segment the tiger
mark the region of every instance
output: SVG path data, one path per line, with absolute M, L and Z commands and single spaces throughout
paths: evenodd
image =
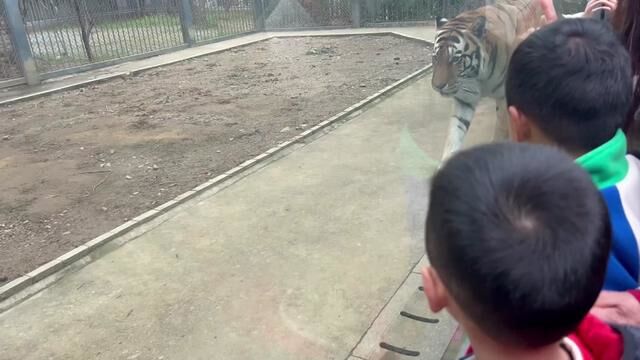
M 507 114 L 504 85 L 509 59 L 516 46 L 528 33 L 544 24 L 544 14 L 537 1 L 531 0 L 499 0 L 493 5 L 489 5 L 473 10 L 463 12 L 449 21 L 442 18 L 437 20 L 432 62 L 432 88 L 442 96 L 453 99 L 454 114 L 451 118 L 442 160 L 445 160 L 460 148 L 474 116 L 479 101 L 486 97 L 496 99 L 497 122 L 495 128 L 495 138 L 505 138 L 507 134 Z

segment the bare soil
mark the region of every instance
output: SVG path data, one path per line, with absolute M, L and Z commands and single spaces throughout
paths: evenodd
M 0 108 L 0 285 L 34 269 L 40 265 L 148 210 L 159 205 L 322 121 L 426 65 L 430 49 L 424 44 L 391 36 L 354 36 L 350 37 L 274 39 L 148 71 L 141 74 Z

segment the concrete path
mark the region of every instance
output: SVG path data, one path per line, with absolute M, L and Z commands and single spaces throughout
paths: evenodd
M 140 229 L 133 240 L 120 247 L 109 246 L 83 269 L 68 274 L 44 291 L 0 315 L 0 353 L 4 359 L 344 359 L 348 356 L 422 256 L 421 219 L 424 214 L 426 180 L 440 154 L 446 132 L 449 105 L 432 92 L 426 77 L 393 95 L 340 127 L 274 161 L 224 189 L 207 193 Z M 450 321 L 432 330 L 426 341 L 436 340 L 440 346 L 431 350 L 435 360 L 454 329 Z
M 426 204 L 427 180 L 440 159 L 451 105 L 432 92 L 428 76 L 404 88 L 324 136 L 316 137 L 220 188 L 212 190 L 134 231 L 85 260 L 37 295 L 0 314 L 0 359 L 347 359 L 401 359 L 378 349 L 379 342 L 385 339 L 399 346 L 421 346 L 423 359 L 439 359 L 455 325 L 443 316 L 440 323 L 426 329 L 404 327 L 395 311 L 409 306 L 414 314 L 425 308 L 416 292 L 416 264 L 423 256 L 422 229 Z M 470 142 L 485 142 L 493 132 L 487 105 L 472 127 Z
M 271 32 L 260 32 L 232 39 L 194 47 L 144 59 L 120 64 L 103 68 L 48 80 L 37 86 L 18 86 L 4 89 L 0 89 L 0 104 L 18 98 L 32 96 L 36 94 L 45 94 L 53 90 L 61 88 L 71 88 L 84 85 L 91 82 L 100 81 L 141 71 L 212 53 L 226 50 L 238 46 L 245 45 L 275 37 L 300 36 L 332 36 L 385 33 L 395 33 L 423 40 L 433 41 L 436 30 L 432 27 L 406 27 L 390 28 L 369 28 L 293 31 Z

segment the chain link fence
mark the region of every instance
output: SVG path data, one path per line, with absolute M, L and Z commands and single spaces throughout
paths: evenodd
M 265 17 L 265 25 L 267 29 L 284 29 L 318 27 L 349 26 L 352 24 L 351 13 L 351 0 L 263 0 L 263 4 Z
M 196 41 L 205 41 L 221 37 L 230 36 L 256 30 L 253 1 L 249 0 L 233 1 L 235 0 L 220 0 L 216 1 L 208 0 L 191 0 L 192 7 L 194 31 Z
M 66 69 L 73 69 L 85 65 L 129 58 L 135 56 L 152 54 L 184 46 L 188 43 L 209 41 L 256 30 L 253 4 L 253 0 L 48 0 L 19 0 L 19 5 L 31 50 L 39 72 L 49 74 Z M 183 20 L 185 8 L 186 1 L 191 23 L 187 33 L 190 38 L 186 40 Z
M 400 24 L 410 22 L 425 22 L 441 17 L 451 18 L 465 11 L 476 9 L 483 6 L 495 4 L 497 0 L 363 0 L 362 4 L 363 20 L 365 25 L 372 26 L 381 24 L 396 23 Z M 587 0 L 556 0 L 555 3 L 558 13 L 567 14 L 571 14 L 583 11 L 586 4 Z
M 21 69 L 16 57 L 15 49 L 13 48 L 8 25 L 6 20 L 7 16 L 3 2 L 0 2 L 0 82 L 10 80 L 18 79 L 22 77 Z
M 441 16 L 451 18 L 463 11 L 489 4 L 497 0 L 0 0 L 0 85 L 7 80 L 22 78 L 22 67 L 15 50 L 29 47 L 39 74 L 48 77 L 141 56 L 146 56 L 204 42 L 261 30 L 331 27 L 398 25 L 427 22 Z M 24 27 L 21 32 L 24 46 L 16 47 L 11 35 L 7 8 L 9 3 L 13 14 L 19 13 L 22 21 L 10 21 Z M 575 13 L 583 10 L 587 0 L 555 0 L 556 5 L 560 13 Z
M 181 45 L 182 41 L 178 9 L 174 1 L 159 1 L 151 4 L 97 0 L 69 0 L 47 1 L 30 0 L 21 2 L 21 9 L 33 55 L 40 72 L 47 73 L 61 69 L 71 68 L 90 63 L 102 62 L 167 49 Z

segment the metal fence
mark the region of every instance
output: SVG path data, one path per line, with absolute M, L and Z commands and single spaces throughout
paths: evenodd
M 10 37 L 9 28 L 6 18 L 6 13 L 4 3 L 0 2 L 0 80 L 12 80 L 22 78 L 22 72 Z
M 452 17 L 464 10 L 475 8 L 497 0 L 0 0 L 0 85 L 13 84 L 24 75 L 27 83 L 37 83 L 41 77 L 49 77 L 142 56 L 146 56 L 199 43 L 262 30 L 320 27 L 375 26 L 429 21 L 438 16 Z M 564 13 L 578 12 L 584 8 L 586 0 L 555 0 L 558 10 Z
M 352 0 L 263 0 L 263 4 L 265 20 L 265 25 L 267 29 L 281 29 L 304 28 L 314 27 L 349 26 L 352 24 Z
M 495 4 L 496 0 L 362 0 L 362 20 L 364 25 L 371 26 L 386 24 L 397 24 L 429 21 L 441 16 L 451 18 L 464 11 L 475 9 L 483 6 Z M 554 3 L 559 13 L 570 14 L 582 11 L 586 5 L 587 0 L 556 0 Z
M 0 82 L 20 76 L 20 67 L 15 65 L 15 56 L 6 23 L 9 18 L 4 12 L 5 7 L 17 6 L 32 55 L 35 61 L 38 72 L 46 77 L 60 74 L 61 69 L 76 71 L 89 64 L 104 64 L 117 60 L 157 53 L 193 44 L 250 32 L 256 30 L 254 7 L 254 0 L 0 0 L 0 50 Z

